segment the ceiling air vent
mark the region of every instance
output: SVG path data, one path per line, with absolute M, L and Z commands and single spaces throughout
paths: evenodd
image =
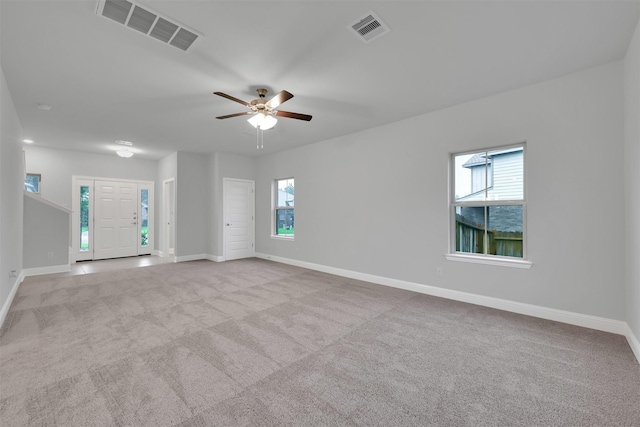
M 174 46 L 186 51 L 189 47 L 195 40 L 197 37 L 197 35 L 183 28 L 181 28 L 169 43 Z
M 366 14 L 349 25 L 348 28 L 355 33 L 358 38 L 366 43 L 367 43 L 389 32 L 390 28 L 373 12 L 371 11 Z
M 163 42 L 185 51 L 189 48 L 196 39 L 201 35 L 194 31 L 189 29 L 173 20 L 161 16 L 156 12 L 149 8 L 127 0 L 99 0 L 96 13 L 131 28 L 141 32 Z

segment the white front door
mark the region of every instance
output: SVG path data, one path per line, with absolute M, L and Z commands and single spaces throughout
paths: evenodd
M 230 260 L 255 256 L 254 239 L 254 181 L 239 180 L 227 178 L 223 179 L 224 227 L 224 246 L 225 244 L 224 256 L 225 260 Z
M 101 259 L 133 256 L 138 255 L 138 187 L 137 183 L 110 181 L 99 181 L 95 180 L 95 213 L 94 244 L 94 254 L 93 259 Z

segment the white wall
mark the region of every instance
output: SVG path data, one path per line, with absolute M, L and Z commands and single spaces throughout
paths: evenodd
M 178 260 L 182 260 L 206 254 L 209 246 L 208 241 L 210 234 L 210 209 L 211 185 L 209 181 L 208 164 L 208 156 L 194 153 L 178 152 L 177 157 L 176 206 L 176 235 L 175 254 Z
M 24 176 L 22 144 L 22 129 L 5 78 L 4 71 L 0 68 L 1 79 L 0 86 L 0 326 L 6 315 L 11 294 L 16 289 L 19 277 L 10 277 L 10 272 L 14 270 L 18 276 L 23 269 L 23 239 L 22 235 L 23 221 L 23 192 Z
M 624 61 L 625 125 L 625 186 L 626 216 L 626 309 L 627 321 L 636 338 L 640 340 L 640 21 L 636 29 Z
M 344 137 L 260 158 L 257 162 L 257 252 L 363 273 L 624 321 L 624 231 L 622 62 L 616 62 L 556 79 Z M 526 168 L 528 251 L 533 267 L 529 270 L 446 261 L 449 237 L 448 182 L 448 153 L 516 143 L 527 141 Z M 292 175 L 296 182 L 296 236 L 294 242 L 270 239 L 271 181 Z M 436 277 L 436 269 L 443 266 L 444 277 Z
M 148 160 L 134 157 L 127 159 L 119 157 L 114 154 L 99 154 L 42 147 L 38 146 L 27 146 L 25 150 L 27 172 L 41 174 L 41 192 L 42 196 L 69 209 L 72 207 L 72 175 L 95 177 L 155 181 L 157 176 L 158 161 Z
M 71 221 L 70 212 L 42 201 L 41 197 L 25 193 L 24 198 L 23 260 L 24 268 L 40 268 L 44 267 L 69 265 L 70 227 Z
M 175 152 L 170 155 L 158 161 L 158 182 L 173 178 L 175 179 L 177 174 L 177 152 Z

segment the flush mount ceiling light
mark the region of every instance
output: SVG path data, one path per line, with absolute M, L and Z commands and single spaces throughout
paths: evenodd
M 121 140 L 116 140 L 115 142 L 119 145 L 125 146 L 123 148 L 116 150 L 116 154 L 121 157 L 125 158 L 129 158 L 133 156 L 134 152 L 129 149 L 133 144 L 133 142 Z
M 23 139 L 22 141 L 25 143 L 30 144 L 34 143 L 34 140 L 30 139 Z
M 116 153 L 119 156 L 125 158 L 129 158 L 133 156 L 134 154 L 133 152 L 126 148 L 125 149 L 117 150 Z

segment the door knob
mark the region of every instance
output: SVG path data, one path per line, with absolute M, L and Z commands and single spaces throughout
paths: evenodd
M 229 226 L 232 224 L 228 223 L 225 225 Z

